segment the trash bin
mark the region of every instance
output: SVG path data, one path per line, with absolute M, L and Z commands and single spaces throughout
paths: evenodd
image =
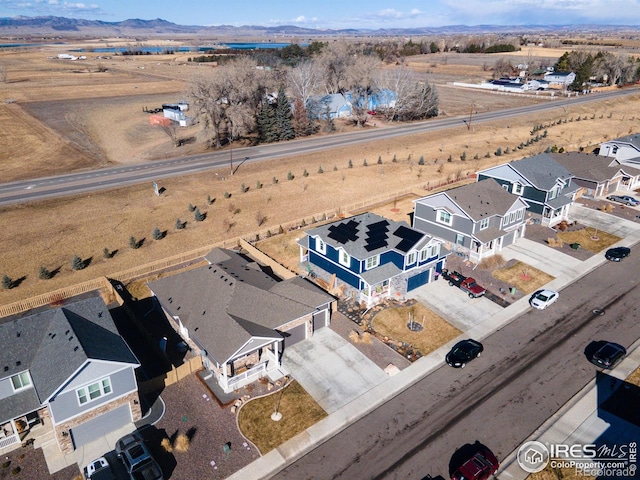
M 581 245 L 578 243 L 574 243 L 570 244 L 570 247 L 575 250 L 578 250 L 579 249 Z

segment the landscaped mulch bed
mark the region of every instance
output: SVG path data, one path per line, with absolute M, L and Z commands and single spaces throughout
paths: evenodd
M 71 465 L 55 473 L 50 475 L 42 449 L 35 449 L 29 446 L 8 452 L 3 452 L 0 456 L 0 479 L 33 480 L 45 479 L 58 480 L 80 480 L 84 478 L 81 474 L 78 465 Z

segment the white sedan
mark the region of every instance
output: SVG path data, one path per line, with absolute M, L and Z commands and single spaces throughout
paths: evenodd
M 535 292 L 530 299 L 529 302 L 531 306 L 537 309 L 542 310 L 557 301 L 559 296 L 558 292 L 551 290 L 545 290 L 547 289 Z

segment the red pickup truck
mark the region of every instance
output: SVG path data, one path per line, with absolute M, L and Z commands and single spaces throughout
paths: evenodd
M 443 269 L 441 274 L 444 279 L 448 281 L 450 286 L 456 286 L 467 293 L 470 298 L 477 298 L 485 295 L 486 289 L 476 283 L 475 279 L 471 277 L 466 277 L 458 272 L 456 271 L 450 272 L 446 269 Z

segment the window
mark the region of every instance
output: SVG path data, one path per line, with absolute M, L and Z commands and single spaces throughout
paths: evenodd
M 340 249 L 339 256 L 339 263 L 345 266 L 349 267 L 350 265 L 350 256 L 342 249 Z
M 444 210 L 439 210 L 437 216 L 437 221 L 444 224 L 451 225 L 452 223 L 452 217 L 450 213 Z
M 522 220 L 524 216 L 524 211 L 523 209 L 519 209 L 517 212 L 517 220 Z
M 522 195 L 522 194 L 524 190 L 524 186 L 521 184 L 516 182 L 515 184 L 514 182 L 512 189 L 512 193 L 518 195 Z
M 76 391 L 78 398 L 79 403 L 82 405 L 108 394 L 112 391 L 110 382 L 110 378 L 105 378 L 97 382 L 81 388 L 77 389 Z
M 488 228 L 489 224 L 489 218 L 485 218 L 481 220 L 479 226 L 480 230 L 484 230 L 484 229 Z
M 416 261 L 416 252 L 410 252 L 406 257 L 405 264 L 408 265 L 414 264 Z
M 366 263 L 366 270 L 368 270 L 377 267 L 379 264 L 379 255 L 378 255 L 371 257 L 367 258 Z
M 549 194 L 548 199 L 551 200 L 556 198 L 558 194 L 558 189 L 559 188 L 555 187 L 549 191 Z
M 28 387 L 32 384 L 30 378 L 28 371 L 25 371 L 21 373 L 13 376 L 12 375 L 11 380 L 14 391 L 17 391 Z
M 419 258 L 421 262 L 427 260 L 430 256 L 430 248 L 426 248 L 420 251 L 420 256 Z
M 460 234 L 456 234 L 456 242 L 455 242 L 457 245 L 464 246 L 464 235 Z
M 511 212 L 510 215 L 509 219 L 509 223 L 514 223 L 514 222 L 516 218 L 516 212 Z
M 424 249 L 420 252 L 420 261 L 424 261 L 428 259 L 437 256 L 439 253 L 440 245 L 441 244 L 437 243 L 436 244 L 430 245 Z
M 326 254 L 326 244 L 322 239 L 318 238 L 316 240 L 316 247 L 318 252 L 322 254 Z

